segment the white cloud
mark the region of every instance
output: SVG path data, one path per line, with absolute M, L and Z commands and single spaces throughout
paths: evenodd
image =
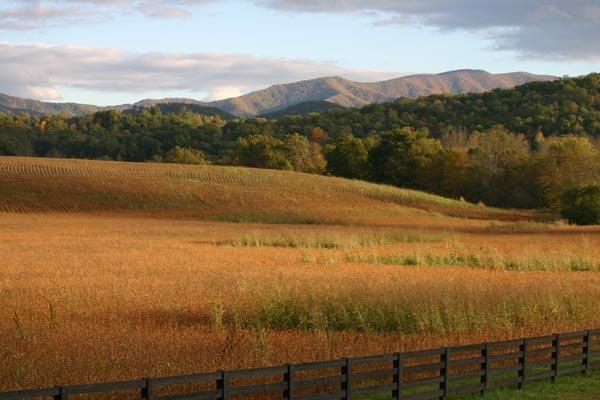
M 20 96 L 54 100 L 60 98 L 60 87 L 67 87 L 92 91 L 105 91 L 127 93 L 164 92 L 170 93 L 174 91 L 195 93 L 208 92 L 210 100 L 234 96 L 276 83 L 290 82 L 324 76 L 341 75 L 352 79 L 373 80 L 392 77 L 389 72 L 342 68 L 333 64 L 299 59 L 273 58 L 259 58 L 246 54 L 214 53 L 131 53 L 112 48 L 34 44 L 17 44 L 0 42 L 0 92 Z

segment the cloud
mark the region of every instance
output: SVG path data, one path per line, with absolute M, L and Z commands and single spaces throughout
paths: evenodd
M 0 8 L 0 29 L 5 30 L 29 30 L 43 28 L 50 28 L 63 26 L 67 24 L 97 23 L 110 17 L 109 16 L 94 9 L 87 9 L 76 6 L 58 6 L 51 4 L 46 4 L 30 2 L 12 7 Z
M 525 57 L 560 59 L 600 59 L 600 46 L 597 42 L 600 35 L 600 7 L 597 0 L 401 0 L 343 0 L 331 1 L 309 0 L 254 0 L 257 5 L 279 10 L 297 12 L 356 13 L 380 13 L 380 18 L 374 23 L 379 26 L 396 24 L 403 25 L 416 24 L 446 30 L 464 30 L 477 32 L 492 40 L 496 49 L 515 51 Z
M 265 87 L 277 83 L 290 82 L 324 76 L 341 75 L 351 79 L 372 80 L 388 78 L 393 75 L 387 72 L 343 68 L 333 64 L 300 59 L 274 58 L 259 58 L 246 54 L 216 53 L 139 53 L 127 52 L 112 48 L 34 44 L 19 44 L 0 42 L 0 92 L 19 96 L 54 100 L 60 98 L 60 89 L 66 87 L 85 90 L 141 94 L 145 92 L 170 92 L 209 93 L 209 99 L 218 99 Z
M 377 26 L 403 25 L 424 26 L 442 30 L 463 30 L 472 32 L 490 40 L 494 49 L 514 51 L 523 57 L 559 60 L 600 60 L 600 46 L 596 43 L 600 33 L 600 6 L 597 0 L 337 0 L 236 0 L 254 4 L 259 7 L 289 12 L 356 14 L 369 19 Z M 197 7 L 231 0 L 8 0 L 4 6 L 0 6 L 0 29 L 13 30 L 44 29 L 83 23 L 96 23 L 123 15 L 137 14 L 151 18 L 174 19 L 192 18 Z
M 89 23 L 99 23 L 110 19 L 119 14 L 126 15 L 136 13 L 152 18 L 176 19 L 189 18 L 193 15 L 193 8 L 218 1 L 220 0 L 11 0 L 8 4 L 0 8 L 0 30 L 23 30 L 55 28 L 67 25 L 75 25 Z
M 217 100 L 237 97 L 243 94 L 239 87 L 233 86 L 223 86 L 221 87 L 215 87 L 213 88 L 209 97 L 207 97 L 207 100 Z
M 135 9 L 140 13 L 148 17 L 154 18 L 173 19 L 191 18 L 194 15 L 192 11 L 195 7 L 215 2 L 218 0 L 139 0 L 134 2 Z

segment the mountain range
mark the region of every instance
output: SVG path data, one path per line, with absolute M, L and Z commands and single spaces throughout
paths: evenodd
M 278 84 L 265 89 L 249 93 L 238 97 L 209 102 L 183 98 L 147 99 L 131 104 L 104 107 L 74 103 L 52 103 L 19 98 L 0 94 L 0 112 L 16 113 L 25 112 L 34 115 L 41 115 L 65 113 L 69 115 L 83 115 L 103 110 L 112 109 L 123 110 L 150 107 L 160 104 L 180 104 L 195 105 L 197 109 L 205 109 L 217 115 L 219 110 L 237 117 L 250 117 L 259 115 L 280 116 L 292 113 L 303 113 L 337 107 L 358 107 L 373 103 L 391 101 L 401 97 L 416 98 L 436 94 L 451 94 L 483 92 L 498 88 L 509 88 L 533 81 L 550 81 L 558 77 L 520 72 L 497 74 L 492 74 L 482 70 L 457 70 L 436 74 L 428 74 L 412 75 L 379 82 L 357 82 L 338 77 L 326 77 L 285 84 Z

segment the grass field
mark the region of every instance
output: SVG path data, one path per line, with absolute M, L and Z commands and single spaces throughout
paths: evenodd
M 0 346 L 1 352 L 0 390 L 178 374 L 381 353 L 534 335 L 600 326 L 600 228 L 567 226 L 538 213 L 496 210 L 410 191 L 339 179 L 284 172 L 226 168 L 0 157 Z
M 579 376 L 571 376 L 562 378 L 555 384 L 548 381 L 530 384 L 521 390 L 509 389 L 499 389 L 491 391 L 484 396 L 479 396 L 475 395 L 462 397 L 465 400 L 471 399 L 494 400 L 592 400 L 600 398 L 600 374 L 596 371 L 585 377 Z
M 585 376 L 569 376 L 562 378 L 555 383 L 548 381 L 543 381 L 531 383 L 526 386 L 521 390 L 514 388 L 493 389 L 488 391 L 483 396 L 478 394 L 455 396 L 451 399 L 460 400 L 473 400 L 477 399 L 486 400 L 594 400 L 600 398 L 600 372 L 594 371 Z M 374 395 L 369 397 L 365 397 L 364 400 L 384 400 L 389 399 L 389 396 L 381 395 Z

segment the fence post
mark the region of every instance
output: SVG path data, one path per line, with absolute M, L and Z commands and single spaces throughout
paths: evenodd
M 392 397 L 396 400 L 400 400 L 402 393 L 402 353 L 397 352 L 394 356 L 393 367 L 395 371 L 393 377 L 394 389 L 392 393 Z
M 140 391 L 140 395 L 141 399 L 147 400 L 151 400 L 153 397 L 152 381 L 148 378 L 146 378 L 144 387 L 142 387 Z
M 590 331 L 588 330 L 585 335 L 584 338 L 584 349 L 585 359 L 581 361 L 584 366 L 584 370 L 582 372 L 583 374 L 587 374 L 590 368 L 591 346 L 591 342 Z
M 559 349 L 560 343 L 559 336 L 558 334 L 554 334 L 554 339 L 553 337 L 552 345 L 554 348 L 552 355 L 553 362 L 552 367 L 552 379 L 551 377 L 552 382 L 556 382 L 558 375 L 559 357 L 560 347 Z
M 481 376 L 480 381 L 483 385 L 483 387 L 479 393 L 483 395 L 488 388 L 489 384 L 489 345 L 486 341 L 481 351 L 481 354 L 484 360 L 481 364 L 481 370 L 483 371 L 483 375 Z
M 217 390 L 221 390 L 221 396 L 218 398 L 221 400 L 228 400 L 229 396 L 229 384 L 228 380 L 227 372 L 223 371 L 218 371 L 219 377 L 217 380 Z
M 284 399 L 291 400 L 293 400 L 294 396 L 294 365 L 288 363 L 287 367 L 287 371 L 284 375 L 284 380 L 287 384 L 287 388 L 284 392 Z
M 344 358 L 344 364 L 341 369 L 341 372 L 344 378 L 341 384 L 341 390 L 344 391 L 344 400 L 351 400 L 351 358 Z
M 447 395 L 448 389 L 448 375 L 449 377 L 448 370 L 448 347 L 445 347 L 443 351 L 440 356 L 441 367 L 440 368 L 440 375 L 443 379 L 439 385 L 439 389 L 443 391 L 442 395 L 439 398 L 439 400 L 445 400 Z
M 525 383 L 526 369 L 526 359 L 527 341 L 525 338 L 519 346 L 519 350 L 520 354 L 518 361 L 519 361 L 520 370 L 518 372 L 519 380 L 518 384 L 518 388 L 521 389 L 522 388 L 524 383 Z
M 65 388 L 61 386 L 62 387 L 58 387 L 60 393 L 54 396 L 54 400 L 68 400 L 68 395 L 66 392 Z

